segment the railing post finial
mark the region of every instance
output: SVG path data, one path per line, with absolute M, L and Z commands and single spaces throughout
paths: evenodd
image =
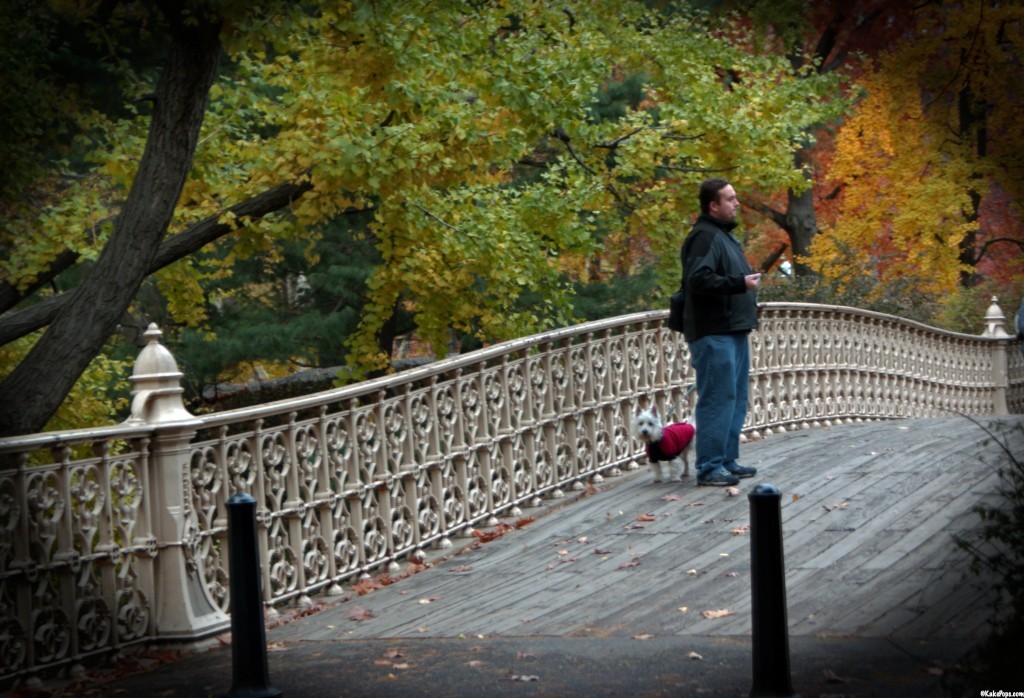
M 133 386 L 132 395 L 131 413 L 126 423 L 150 423 L 188 422 L 196 419 L 184 406 L 182 398 L 183 390 L 180 385 L 181 373 L 171 352 L 159 341 L 163 333 L 155 323 L 150 323 L 144 335 L 147 343 L 138 356 L 130 380 Z
M 985 317 L 986 327 L 981 336 L 988 337 L 1005 338 L 1009 336 L 1005 328 L 1005 315 L 998 303 L 998 296 L 992 296 L 991 303 L 986 313 Z

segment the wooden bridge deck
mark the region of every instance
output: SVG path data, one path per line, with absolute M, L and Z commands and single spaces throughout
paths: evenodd
M 742 462 L 759 467 L 758 477 L 741 481 L 739 496 L 730 496 L 721 488 L 695 488 L 693 481 L 654 485 L 646 468 L 607 479 L 592 492 L 541 516 L 527 509 L 522 516 L 538 518 L 492 541 L 436 558 L 430 568 L 390 585 L 269 630 L 267 642 L 438 637 L 634 637 L 688 635 L 739 636 L 750 634 L 749 490 L 765 481 L 781 489 L 790 633 L 795 636 L 921 638 L 972 641 L 984 638 L 990 613 L 986 592 L 967 571 L 970 558 L 953 544 L 952 534 L 970 535 L 980 524 L 974 505 L 999 501 L 997 468 L 1009 464 L 1003 449 L 974 421 L 958 417 L 849 424 L 779 434 L 742 446 Z M 1024 454 L 1024 416 L 978 419 L 996 432 L 1013 454 Z

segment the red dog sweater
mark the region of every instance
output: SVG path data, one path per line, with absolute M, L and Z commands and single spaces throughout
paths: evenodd
M 652 461 L 669 461 L 681 454 L 695 436 L 695 429 L 693 425 L 686 422 L 669 424 L 663 428 L 661 440 L 657 442 L 645 445 L 648 459 Z

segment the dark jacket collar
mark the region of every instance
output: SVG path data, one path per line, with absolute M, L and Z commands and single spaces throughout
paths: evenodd
M 698 222 L 705 222 L 715 227 L 728 233 L 730 233 L 738 226 L 738 222 L 734 221 L 723 221 L 708 214 L 702 214 L 697 219 Z

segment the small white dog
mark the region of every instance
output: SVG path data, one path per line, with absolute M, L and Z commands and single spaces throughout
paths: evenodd
M 645 443 L 647 456 L 653 471 L 655 483 L 663 481 L 667 465 L 669 479 L 673 481 L 681 479 L 689 475 L 689 453 L 694 448 L 695 426 L 691 421 L 686 421 L 664 425 L 655 405 L 644 411 L 638 407 L 632 421 L 632 430 L 634 436 Z

